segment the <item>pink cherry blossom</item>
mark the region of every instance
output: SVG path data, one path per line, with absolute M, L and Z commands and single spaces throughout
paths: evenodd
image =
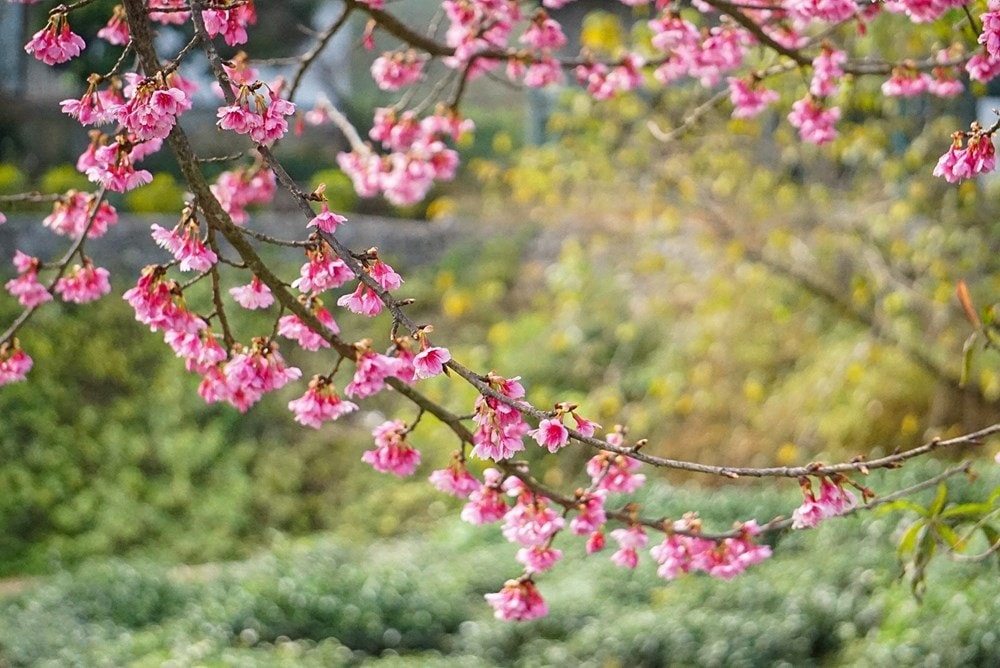
M 303 396 L 288 403 L 288 407 L 295 415 L 296 422 L 317 429 L 321 427 L 323 422 L 337 419 L 346 414 L 357 410 L 358 406 L 352 402 L 341 399 L 332 383 L 327 377 L 316 375 L 312 379 L 306 392 Z
M 815 97 L 829 97 L 835 95 L 839 89 L 840 78 L 845 74 L 842 67 L 846 62 L 848 56 L 845 52 L 825 47 L 813 61 L 813 75 L 810 84 L 810 94 Z
M 253 0 L 248 0 L 248 2 L 237 5 L 231 9 L 208 9 L 201 12 L 207 32 L 211 38 L 221 34 L 229 46 L 246 43 L 248 39 L 247 26 L 256 23 L 256 15 Z
M 11 295 L 17 298 L 20 305 L 26 308 L 33 308 L 53 299 L 47 288 L 38 281 L 38 272 L 41 267 L 41 261 L 17 250 L 13 262 L 19 273 L 19 276 L 6 282 L 5 287 Z
M 548 570 L 553 567 L 555 563 L 561 559 L 563 555 L 562 551 L 548 546 L 541 546 L 535 545 L 520 548 L 514 557 L 517 561 L 525 566 L 525 572 L 529 574 L 540 573 Z
M 339 214 L 331 212 L 327 203 L 323 202 L 321 212 L 311 219 L 306 227 L 316 227 L 321 231 L 328 234 L 334 234 L 338 226 L 343 223 L 347 222 L 347 218 Z
M 971 79 L 977 81 L 984 83 L 988 82 L 995 78 L 1000 72 L 1000 57 L 993 57 L 987 54 L 977 53 L 972 56 L 967 62 L 965 67 Z
M 882 84 L 881 90 L 884 95 L 891 97 L 911 97 L 920 95 L 926 92 L 932 80 L 930 75 L 905 67 L 898 67 L 893 69 L 890 79 Z
M 360 345 L 354 377 L 344 390 L 346 395 L 353 398 L 364 398 L 375 394 L 385 389 L 385 380 L 395 375 L 397 368 L 397 363 L 396 359 L 372 351 L 367 342 Z
M 379 472 L 390 472 L 401 477 L 412 475 L 421 458 L 419 451 L 410 447 L 405 441 L 406 435 L 406 425 L 400 420 L 392 420 L 384 423 L 375 428 L 372 433 L 375 441 L 376 449 L 364 452 L 361 460 L 370 464 Z
M 500 592 L 487 594 L 483 597 L 494 609 L 494 615 L 496 619 L 504 621 L 527 621 L 548 615 L 548 608 L 532 581 L 528 580 L 508 580 Z
M 809 478 L 804 478 L 799 482 L 804 496 L 803 503 L 792 513 L 792 528 L 797 529 L 815 527 L 821 520 L 841 515 L 857 505 L 857 500 L 851 492 L 843 487 L 844 480 L 841 478 L 835 481 L 829 477 L 820 476 L 820 497 L 816 498 Z
M 250 310 L 267 308 L 274 302 L 274 298 L 269 288 L 255 275 L 249 284 L 232 288 L 228 291 L 239 305 Z
M 984 173 L 993 171 L 996 167 L 996 160 L 995 149 L 991 135 L 985 133 L 977 123 L 973 123 L 971 134 L 963 148 L 963 141 L 966 133 L 959 132 L 953 133 L 953 141 L 949 151 L 941 157 L 933 171 L 933 175 L 945 178 L 948 182 L 953 183 Z
M 527 433 L 540 445 L 547 448 L 549 452 L 554 453 L 568 444 L 569 432 L 563 424 L 560 418 L 547 418 L 540 421 L 538 428 Z
M 497 461 L 510 458 L 514 454 L 524 449 L 523 438 L 530 429 L 518 410 L 507 403 L 492 396 L 480 395 L 476 400 L 473 420 L 478 425 L 473 435 L 474 447 L 471 454 L 475 457 Z M 505 379 L 492 372 L 486 376 L 491 389 L 510 400 L 516 400 L 524 397 L 524 389 L 519 382 L 519 378 Z
M 62 277 L 56 282 L 54 290 L 64 301 L 76 303 L 84 303 L 93 301 L 110 292 L 109 274 L 108 270 L 98 267 L 94 267 L 88 258 L 83 265 L 75 265 L 68 275 Z
M 192 215 L 185 214 L 186 220 L 182 220 L 173 230 L 168 230 L 156 224 L 151 225 L 151 235 L 158 245 L 172 253 L 179 262 L 178 268 L 182 271 L 206 271 L 218 262 L 217 254 L 205 245 L 201 238 L 198 222 Z
M 107 24 L 97 32 L 97 36 L 105 40 L 113 45 L 124 45 L 128 43 L 130 39 L 129 31 L 124 9 L 121 5 L 116 5 L 113 9 L 112 15 Z
M 187 8 L 190 4 L 185 0 L 148 0 L 148 5 L 149 11 L 148 16 L 150 20 L 163 24 L 183 25 L 187 23 L 190 17 L 190 12 L 184 11 L 151 11 L 156 9 L 171 10 L 175 10 Z
M 839 107 L 826 108 L 811 96 L 807 96 L 793 103 L 792 110 L 788 115 L 789 122 L 798 129 L 802 140 L 819 145 L 830 142 L 838 135 L 834 126 L 841 116 Z
M 47 65 L 53 65 L 65 62 L 80 55 L 85 46 L 84 40 L 78 35 L 71 31 L 65 10 L 51 15 L 45 28 L 36 32 L 25 47 L 25 51 Z
M 447 494 L 461 498 L 467 498 L 480 488 L 480 484 L 466 469 L 464 462 L 460 457 L 460 452 L 455 455 L 447 468 L 433 471 L 429 476 L 429 480 L 436 489 Z
M 423 75 L 424 59 L 418 56 L 414 50 L 410 50 L 385 53 L 375 59 L 371 67 L 371 73 L 374 80 L 380 89 L 390 91 L 395 91 L 417 82 Z
M 19 341 L 15 338 L 10 342 L 0 343 L 0 386 L 25 380 L 27 374 L 33 366 L 33 360 L 20 348 Z
M 118 218 L 116 210 L 106 200 L 101 200 L 91 219 L 91 210 L 96 199 L 95 194 L 69 190 L 53 204 L 53 212 L 43 219 L 43 224 L 55 233 L 77 239 L 86 230 L 88 238 L 98 238 L 104 235 L 110 226 L 117 224 Z M 91 226 L 87 229 L 88 220 Z
M 565 521 L 559 513 L 549 506 L 545 498 L 527 491 L 519 494 L 518 502 L 505 513 L 502 531 L 507 541 L 519 543 L 524 546 L 542 546 L 547 544 L 555 534 L 563 529 Z
M 622 528 L 612 531 L 610 535 L 619 545 L 619 549 L 612 555 L 611 559 L 616 565 L 632 569 L 636 568 L 638 561 L 638 549 L 644 548 L 648 542 L 648 537 L 641 525 L 635 525 L 626 529 Z
M 292 282 L 292 287 L 296 288 L 303 293 L 318 293 L 341 286 L 347 281 L 354 278 L 354 274 L 346 264 L 339 258 L 325 241 L 321 241 L 318 245 L 307 247 L 306 251 L 307 261 L 300 269 L 300 277 Z
M 778 93 L 762 86 L 755 80 L 748 81 L 742 78 L 730 77 L 726 80 L 729 84 L 730 98 L 734 108 L 732 115 L 735 118 L 751 118 L 761 113 L 765 108 L 779 99 Z
M 472 524 L 480 525 L 497 521 L 503 518 L 508 511 L 508 507 L 500 491 L 501 487 L 502 475 L 497 469 L 489 468 L 484 471 L 484 482 L 468 496 L 468 500 L 461 513 L 461 519 Z
M 414 376 L 419 379 L 423 379 L 438 375 L 443 371 L 445 365 L 451 358 L 450 352 L 446 348 L 436 347 L 428 347 L 416 355 L 413 360 Z
M 166 138 L 176 123 L 178 116 L 191 108 L 191 101 L 183 90 L 168 85 L 162 76 L 142 79 L 133 75 L 130 84 L 125 91 L 128 98 L 126 103 L 116 108 L 115 115 L 118 121 L 139 140 L 160 139 Z
M 610 452 L 602 451 L 589 460 L 586 469 L 597 489 L 612 493 L 630 493 L 641 487 L 645 481 L 645 475 L 636 472 L 641 466 L 640 462 L 632 458 Z
M 570 522 L 570 531 L 577 535 L 587 535 L 599 531 L 607 520 L 604 504 L 606 499 L 605 492 L 599 491 L 585 494 L 582 499 L 578 500 L 576 508 L 578 513 Z
M 119 135 L 115 143 L 94 148 L 90 166 L 85 169 L 86 176 L 91 182 L 98 183 L 110 190 L 117 192 L 124 192 L 152 182 L 152 174 L 146 170 L 136 170 L 133 164 L 133 149 L 137 147 L 123 135 Z

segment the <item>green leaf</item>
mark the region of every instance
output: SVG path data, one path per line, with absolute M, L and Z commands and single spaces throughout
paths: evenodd
M 919 520 L 912 523 L 900 540 L 897 549 L 897 553 L 901 561 L 906 554 L 913 552 L 916 546 L 919 533 L 927 524 L 923 521 Z
M 940 513 L 939 517 L 946 518 L 976 518 L 986 514 L 992 509 L 992 504 L 980 502 L 974 503 L 966 503 L 953 506 Z
M 947 487 L 945 483 L 939 484 L 936 496 L 929 508 L 930 515 L 937 516 L 941 514 L 947 500 Z
M 906 510 L 914 512 L 923 517 L 928 517 L 929 513 L 927 509 L 910 500 L 904 499 L 900 499 L 884 505 L 876 510 L 876 515 L 886 514 L 890 512 Z
M 938 524 L 934 526 L 937 533 L 951 549 L 957 552 L 965 551 L 966 545 L 965 541 L 949 526 L 944 524 Z

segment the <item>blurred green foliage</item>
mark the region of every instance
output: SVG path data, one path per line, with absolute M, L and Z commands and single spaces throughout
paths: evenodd
M 292 541 L 276 536 L 268 552 L 237 564 L 171 569 L 143 562 L 108 561 L 46 579 L 19 596 L 0 601 L 0 660 L 12 665 L 158 665 L 166 660 L 181 664 L 330 666 L 363 665 L 377 661 L 390 666 L 570 666 L 801 665 L 990 666 L 1000 661 L 1000 648 L 994 622 L 1000 611 L 1000 582 L 994 577 L 975 579 L 966 566 L 940 562 L 932 567 L 933 584 L 922 606 L 914 604 L 906 588 L 895 585 L 892 552 L 867 547 L 888 541 L 897 530 L 894 516 L 832 520 L 815 531 L 796 532 L 784 537 L 774 558 L 729 583 L 693 575 L 667 584 L 657 578 L 647 554 L 636 571 L 595 567 L 609 552 L 585 558 L 581 538 L 558 541 L 568 555 L 560 568 L 538 579 L 552 615 L 529 624 L 493 621 L 481 594 L 499 589 L 506 574 L 515 575 L 513 563 L 497 565 L 497 554 L 512 550 L 493 527 L 471 527 L 455 521 L 441 524 L 423 540 L 401 539 L 350 546 L 334 536 Z M 642 502 L 676 513 L 693 508 L 704 508 L 706 523 L 716 527 L 734 517 L 767 516 L 788 507 L 794 493 L 756 485 L 722 492 L 659 485 L 642 493 Z M 955 482 L 955 488 L 974 497 L 998 482 L 994 473 L 975 483 Z M 900 472 L 905 485 L 937 470 L 933 463 Z

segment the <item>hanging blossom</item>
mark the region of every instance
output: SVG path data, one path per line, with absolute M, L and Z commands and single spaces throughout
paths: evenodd
M 205 272 L 218 262 L 218 257 L 216 253 L 205 245 L 201 237 L 199 224 L 191 207 L 186 207 L 182 215 L 182 220 L 170 231 L 156 224 L 151 225 L 151 236 L 159 246 L 169 251 L 179 263 L 179 270 Z
M 375 428 L 372 433 L 377 449 L 366 451 L 362 457 L 362 461 L 371 465 L 378 471 L 403 477 L 411 475 L 420 462 L 421 456 L 419 451 L 409 446 L 405 441 L 408 431 L 405 424 L 400 420 L 392 420 L 384 423 Z
M 982 31 L 978 38 L 978 43 L 983 45 L 988 56 L 995 60 L 1000 60 L 1000 1 L 996 0 L 989 0 L 988 5 L 988 12 L 981 15 Z
M 183 25 L 187 23 L 190 17 L 190 11 L 176 11 L 189 8 L 188 0 L 148 0 L 148 16 L 150 20 L 166 25 Z M 156 10 L 168 10 L 166 11 L 154 11 Z
M 820 145 L 829 142 L 836 138 L 837 132 L 834 125 L 840 118 L 840 109 L 836 107 L 827 108 L 811 95 L 793 102 L 792 110 L 787 117 L 792 126 L 798 128 L 801 140 Z
M 316 351 L 322 348 L 327 348 L 331 345 L 320 333 L 316 332 L 307 325 L 297 316 L 293 314 L 281 317 L 278 322 L 278 335 L 297 341 L 304 350 Z M 316 297 L 307 298 L 303 296 L 298 300 L 305 305 L 325 328 L 329 332 L 333 334 L 339 334 L 339 327 L 328 310 L 322 307 L 322 302 Z
M 315 375 L 311 380 L 305 394 L 299 398 L 289 402 L 288 407 L 295 415 L 295 421 L 304 425 L 319 429 L 323 422 L 335 420 L 351 412 L 358 410 L 358 406 L 353 402 L 341 399 L 331 379 L 325 376 Z
M 821 520 L 840 515 L 857 506 L 857 500 L 853 493 L 843 487 L 847 479 L 839 475 L 828 477 L 820 475 L 820 496 L 816 497 L 810 480 L 807 476 L 800 479 L 800 485 L 804 498 L 803 503 L 792 514 L 793 523 L 792 528 L 797 529 L 815 527 Z
M 641 462 L 621 454 L 603 450 L 588 461 L 586 470 L 591 479 L 591 488 L 600 491 L 611 493 L 631 493 L 643 486 L 646 479 L 645 475 L 637 472 L 641 466 Z M 612 433 L 607 434 L 605 439 L 609 445 L 620 448 L 624 446 L 625 428 L 620 425 L 616 425 Z
M 20 305 L 26 308 L 33 308 L 52 299 L 52 295 L 45 286 L 38 281 L 38 272 L 42 266 L 40 260 L 17 250 L 13 259 L 13 263 L 18 272 L 19 276 L 6 282 L 5 287 L 11 295 L 17 298 Z
M 71 31 L 66 11 L 62 11 L 51 14 L 45 27 L 34 34 L 31 39 L 25 46 L 25 51 L 44 63 L 51 66 L 65 62 L 80 55 L 86 45 L 82 38 Z
M 18 339 L 15 337 L 9 342 L 0 343 L 0 386 L 25 380 L 27 374 L 33 366 L 33 360 L 20 347 Z
M 552 417 L 541 419 L 538 428 L 527 433 L 541 446 L 546 447 L 552 454 L 567 445 L 569 441 L 569 432 L 562 422 L 566 414 L 572 414 L 577 424 L 577 428 L 583 436 L 591 437 L 599 425 L 579 416 L 575 413 L 576 405 L 568 402 L 562 402 L 556 405 Z
M 98 183 L 108 189 L 117 192 L 124 192 L 152 182 L 152 174 L 147 170 L 135 170 L 134 161 L 139 159 L 138 152 L 139 146 L 124 135 L 118 135 L 114 143 L 103 145 L 91 143 L 92 152 L 86 152 L 80 159 L 86 166 L 83 171 L 91 182 Z
M 982 53 L 976 53 L 966 63 L 965 68 L 971 79 L 979 82 L 986 83 L 1000 75 L 1000 57 L 995 57 Z
M 232 358 L 227 362 L 209 370 L 204 376 L 198 392 L 207 403 L 225 401 L 244 413 L 267 393 L 279 389 L 288 383 L 301 377 L 301 371 L 295 367 L 288 366 L 279 352 L 277 343 L 265 337 L 256 337 L 248 349 L 236 344 Z
M 996 155 L 991 133 L 986 132 L 979 124 L 974 122 L 969 133 L 957 132 L 953 133 L 953 141 L 951 147 L 939 160 L 933 171 L 933 175 L 944 178 L 950 183 L 956 182 L 995 170 L 996 166 Z
M 403 51 L 387 52 L 376 58 L 371 67 L 371 76 L 381 90 L 396 91 L 419 81 L 423 74 L 424 59 L 419 56 L 413 48 Z
M 374 290 L 360 280 L 355 292 L 341 297 L 337 301 L 338 305 L 346 308 L 352 312 L 370 317 L 377 315 L 382 311 L 383 303 Z M 383 290 L 390 292 L 399 288 L 404 281 L 399 274 L 395 272 L 391 266 L 383 262 L 378 256 L 376 249 L 370 249 L 367 253 L 363 265 L 363 269 Z
M 501 591 L 496 593 L 488 593 L 484 597 L 489 605 L 494 608 L 494 615 L 496 619 L 504 621 L 525 621 L 546 616 L 548 612 L 548 608 L 531 579 L 523 579 L 516 580 L 508 580 Z
M 220 128 L 234 131 L 240 134 L 248 134 L 252 140 L 260 144 L 270 144 L 284 136 L 288 129 L 287 117 L 295 112 L 295 104 L 281 98 L 275 90 L 259 81 L 253 84 L 240 86 L 235 102 L 231 105 L 220 107 L 217 112 L 217 124 Z M 263 86 L 267 88 L 267 99 L 257 91 Z
M 346 264 L 338 257 L 330 246 L 324 240 L 319 240 L 314 244 L 307 246 L 305 252 L 308 261 L 300 267 L 300 277 L 291 283 L 292 287 L 298 289 L 302 292 L 316 294 L 338 287 L 354 278 L 354 274 Z
M 483 472 L 484 482 L 468 495 L 468 501 L 461 512 L 460 516 L 463 521 L 478 525 L 500 521 L 508 511 L 508 507 L 503 498 L 502 487 L 503 476 L 496 468 L 488 468 Z
M 761 562 L 771 556 L 771 547 L 764 545 L 756 545 L 752 538 L 760 533 L 760 527 L 752 520 L 738 526 L 739 536 L 716 541 L 693 535 L 701 532 L 701 521 L 693 514 L 688 514 L 685 518 L 674 523 L 661 543 L 650 550 L 651 555 L 658 565 L 657 574 L 668 581 L 673 580 L 687 573 L 700 571 L 722 579 L 731 579 L 751 566 Z
M 101 38 L 113 45 L 122 46 L 126 45 L 130 40 L 129 30 L 125 11 L 122 5 L 115 5 L 108 23 L 97 32 L 97 37 Z
M 638 563 L 638 549 L 644 548 L 648 542 L 648 537 L 641 525 L 634 525 L 627 528 L 616 529 L 609 534 L 618 543 L 619 548 L 611 557 L 612 562 L 621 567 L 635 569 Z
M 523 437 L 531 429 L 518 410 L 504 401 L 492 396 L 482 394 L 476 399 L 473 420 L 478 425 L 473 434 L 474 447 L 471 453 L 475 457 L 497 461 L 510 458 L 515 453 L 524 450 Z M 518 378 L 506 379 L 491 371 L 484 379 L 492 390 L 511 401 L 515 401 L 524 397 L 525 391 Z
M 238 3 L 231 9 L 207 9 L 202 11 L 202 16 L 208 34 L 211 38 L 221 34 L 226 43 L 230 46 L 246 43 L 248 39 L 247 26 L 255 24 L 257 19 L 253 0 L 248 0 Z M 231 2 L 221 4 L 236 4 Z
M 839 91 L 840 79 L 845 75 L 842 66 L 848 61 L 846 52 L 824 47 L 812 63 L 813 73 L 810 85 L 810 94 L 815 97 L 829 97 L 834 95 Z
M 58 234 L 77 239 L 86 229 L 88 238 L 98 238 L 104 235 L 110 226 L 117 224 L 118 216 L 114 207 L 104 200 L 100 201 L 95 212 L 91 213 L 96 199 L 95 194 L 69 190 L 54 203 L 52 213 L 43 219 L 43 225 Z
M 263 309 L 268 307 L 273 304 L 274 298 L 269 288 L 255 274 L 248 285 L 238 286 L 230 289 L 229 293 L 239 305 L 248 310 Z
M 83 265 L 75 265 L 69 274 L 58 279 L 53 289 L 64 301 L 76 303 L 86 303 L 97 299 L 110 292 L 109 273 L 107 269 L 94 266 L 90 258 L 85 258 Z
M 448 467 L 434 471 L 429 475 L 429 480 L 434 487 L 444 493 L 460 498 L 467 498 L 480 488 L 480 483 L 467 470 L 461 451 L 456 451 L 452 456 Z
M 368 338 L 354 344 L 356 352 L 356 363 L 354 375 L 351 382 L 345 387 L 345 395 L 354 398 L 364 398 L 375 394 L 385 389 L 385 380 L 391 377 L 396 377 L 399 368 L 397 359 L 375 352 L 371 347 L 371 342 Z
M 241 225 L 249 221 L 249 215 L 246 210 L 247 206 L 268 204 L 276 192 L 276 182 L 273 172 L 258 164 L 250 168 L 222 172 L 210 189 L 222 207 L 230 216 L 234 224 Z
M 162 139 L 167 137 L 182 113 L 190 109 L 192 105 L 190 98 L 181 88 L 169 85 L 161 72 L 153 77 L 143 78 L 136 74 L 132 73 L 124 75 L 128 83 L 124 91 L 127 101 L 115 109 L 115 118 L 139 140 Z
M 881 92 L 888 97 L 913 97 L 926 93 L 932 80 L 931 76 L 926 73 L 917 71 L 914 67 L 901 66 L 893 68 L 890 78 L 881 85 Z
M 125 103 L 123 95 L 121 80 L 117 77 L 106 79 L 98 74 L 91 74 L 88 78 L 88 86 L 81 98 L 72 98 L 61 101 L 60 105 L 62 112 L 78 120 L 83 126 L 96 125 L 101 125 L 112 122 L 119 107 Z M 105 82 L 107 86 L 100 88 Z
M 338 226 L 343 223 L 347 222 L 347 218 L 339 214 L 330 211 L 328 204 L 325 200 L 322 204 L 322 209 L 320 213 L 313 217 L 307 225 L 307 227 L 315 227 L 321 231 L 328 234 L 334 234 Z
M 775 91 L 763 87 L 755 76 L 748 81 L 744 78 L 730 77 L 727 80 L 729 87 L 731 102 L 734 108 L 732 118 L 752 118 L 761 113 L 765 108 L 779 99 L 779 94 Z

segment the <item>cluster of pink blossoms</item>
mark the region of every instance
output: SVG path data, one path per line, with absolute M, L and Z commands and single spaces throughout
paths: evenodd
M 156 224 L 151 225 L 151 236 L 159 246 L 169 251 L 179 263 L 179 269 L 183 272 L 192 271 L 205 272 L 218 262 L 218 256 L 214 251 L 207 247 L 201 237 L 200 227 L 192 209 L 188 208 L 183 212 L 181 221 L 170 231 Z
M 256 91 L 265 84 L 257 82 L 249 85 L 241 85 L 235 101 L 232 105 L 220 107 L 217 112 L 218 121 L 217 125 L 221 128 L 250 136 L 253 141 L 260 144 L 270 144 L 284 136 L 289 128 L 286 117 L 295 113 L 295 105 L 287 100 L 281 98 L 272 88 L 268 87 L 267 99 Z
M 116 137 L 113 143 L 106 144 L 101 142 L 103 135 L 98 135 L 77 161 L 77 168 L 85 174 L 89 180 L 115 192 L 124 192 L 152 182 L 152 174 L 147 170 L 137 170 L 134 163 L 159 148 L 160 139 L 139 143 L 122 134 Z
M 818 499 L 815 495 L 809 478 L 801 478 L 800 483 L 804 498 L 802 505 L 794 511 L 792 516 L 793 522 L 792 527 L 798 529 L 816 527 L 821 520 L 840 515 L 853 508 L 857 505 L 857 500 L 853 493 L 842 486 L 847 480 L 840 475 L 834 478 L 823 476 L 820 480 L 820 494 Z
M 520 411 L 495 397 L 481 394 L 476 400 L 473 419 L 478 426 L 473 435 L 474 447 L 471 454 L 481 459 L 498 461 L 508 459 L 516 453 L 525 449 L 522 438 L 530 429 L 529 425 L 524 421 Z M 510 400 L 517 400 L 524 397 L 525 391 L 518 378 L 506 379 L 492 372 L 485 379 L 491 389 Z
M 405 51 L 387 52 L 376 58 L 371 67 L 371 76 L 381 90 L 395 91 L 415 83 L 422 78 L 424 61 L 414 50 L 410 49 Z
M 516 580 L 508 580 L 500 592 L 487 594 L 483 597 L 493 609 L 496 619 L 504 621 L 526 621 L 546 616 L 548 612 L 547 605 L 539 593 L 533 581 L 527 577 Z
M 235 225 L 243 225 L 250 219 L 247 207 L 269 203 L 273 198 L 277 188 L 274 173 L 258 164 L 250 168 L 222 172 L 210 189 L 222 207 L 230 216 Z
M 698 533 L 701 529 L 700 521 L 694 516 L 689 516 L 673 524 L 673 531 L 668 533 L 662 542 L 649 551 L 658 565 L 657 574 L 667 580 L 674 580 L 682 574 L 699 571 L 723 579 L 731 579 L 751 566 L 763 561 L 771 556 L 771 548 L 766 545 L 758 545 L 753 542 L 753 537 L 761 532 L 755 521 L 748 521 L 739 526 L 739 536 L 718 541 L 701 538 L 696 535 L 674 533 L 681 531 Z
M 436 181 L 446 181 L 454 178 L 458 164 L 458 154 L 444 143 L 446 139 L 457 140 L 463 133 L 473 130 L 472 122 L 459 117 L 453 111 L 418 119 L 413 112 L 396 113 L 393 109 L 383 108 L 375 111 L 375 122 L 369 134 L 372 140 L 379 142 L 389 153 L 383 156 L 366 147 L 337 155 L 338 165 L 351 178 L 356 191 L 363 197 L 371 197 L 381 192 L 391 204 L 406 205 L 421 201 Z
M 255 24 L 257 19 L 253 0 L 243 0 L 236 2 L 229 0 L 224 0 L 221 5 L 232 5 L 232 9 L 207 9 L 202 12 L 202 16 L 207 32 L 211 38 L 221 34 L 228 46 L 246 43 L 248 39 L 247 26 Z
M 553 454 L 568 444 L 570 433 L 563 423 L 566 413 L 571 414 L 576 422 L 576 429 L 583 437 L 593 437 L 595 430 L 601 426 L 578 415 L 575 411 L 577 405 L 563 402 L 556 405 L 553 417 L 540 420 L 538 428 L 527 433 L 541 446 L 545 447 Z
M 11 342 L 0 343 L 0 386 L 15 382 L 23 381 L 33 365 L 32 359 L 20 348 L 18 340 L 14 338 Z
M 100 267 L 95 267 L 88 257 L 82 265 L 75 265 L 69 274 L 58 279 L 53 289 L 65 302 L 84 303 L 96 300 L 102 296 L 109 293 L 111 289 L 108 270 Z
M 970 133 L 957 132 L 953 133 L 953 142 L 948 151 L 940 158 L 933 171 L 934 175 L 943 178 L 951 184 L 983 173 L 992 172 L 996 167 L 996 153 L 992 138 L 992 134 L 983 130 L 978 123 L 973 123 Z
M 317 375 L 311 379 L 305 395 L 288 403 L 288 407 L 295 415 L 295 419 L 298 423 L 318 429 L 322 426 L 323 422 L 335 420 L 346 414 L 357 410 L 358 406 L 352 402 L 341 399 L 334 385 L 328 377 Z
M 25 47 L 25 51 L 47 65 L 56 65 L 67 61 L 78 56 L 86 46 L 84 40 L 70 29 L 66 11 L 57 11 L 51 15 L 45 27 L 34 34 Z
M 78 238 L 86 230 L 88 239 L 98 238 L 104 235 L 109 227 L 118 223 L 118 215 L 114 207 L 104 200 L 100 201 L 95 212 L 92 211 L 96 198 L 94 194 L 70 190 L 55 202 L 52 213 L 43 219 L 43 225 L 58 234 L 72 238 Z
M 41 267 L 41 261 L 18 250 L 13 260 L 14 265 L 19 274 L 16 278 L 10 280 L 4 285 L 11 295 L 17 298 L 20 305 L 25 308 L 33 308 L 52 299 L 52 296 L 48 290 L 38 279 L 38 272 Z
M 729 77 L 727 81 L 729 85 L 730 99 L 734 109 L 732 114 L 733 118 L 752 118 L 761 113 L 765 108 L 779 99 L 779 94 L 775 91 L 768 89 L 760 84 L 759 80 L 752 77 L 749 81 L 743 78 Z
M 419 464 L 421 459 L 420 452 L 407 444 L 405 439 L 408 432 L 406 425 L 400 420 L 392 420 L 384 423 L 375 428 L 372 433 L 377 448 L 365 452 L 361 460 L 371 465 L 376 471 L 392 473 L 398 476 L 410 476 Z
M 512 476 L 503 483 L 503 488 L 507 494 L 516 498 L 516 503 L 505 512 L 503 518 L 502 533 L 507 540 L 521 546 L 516 555 L 516 560 L 523 565 L 527 574 L 544 572 L 552 567 L 562 556 L 562 551 L 552 547 L 551 542 L 557 533 L 563 529 L 565 521 L 558 511 L 550 506 L 545 498 L 534 493 L 525 487 L 521 480 Z

